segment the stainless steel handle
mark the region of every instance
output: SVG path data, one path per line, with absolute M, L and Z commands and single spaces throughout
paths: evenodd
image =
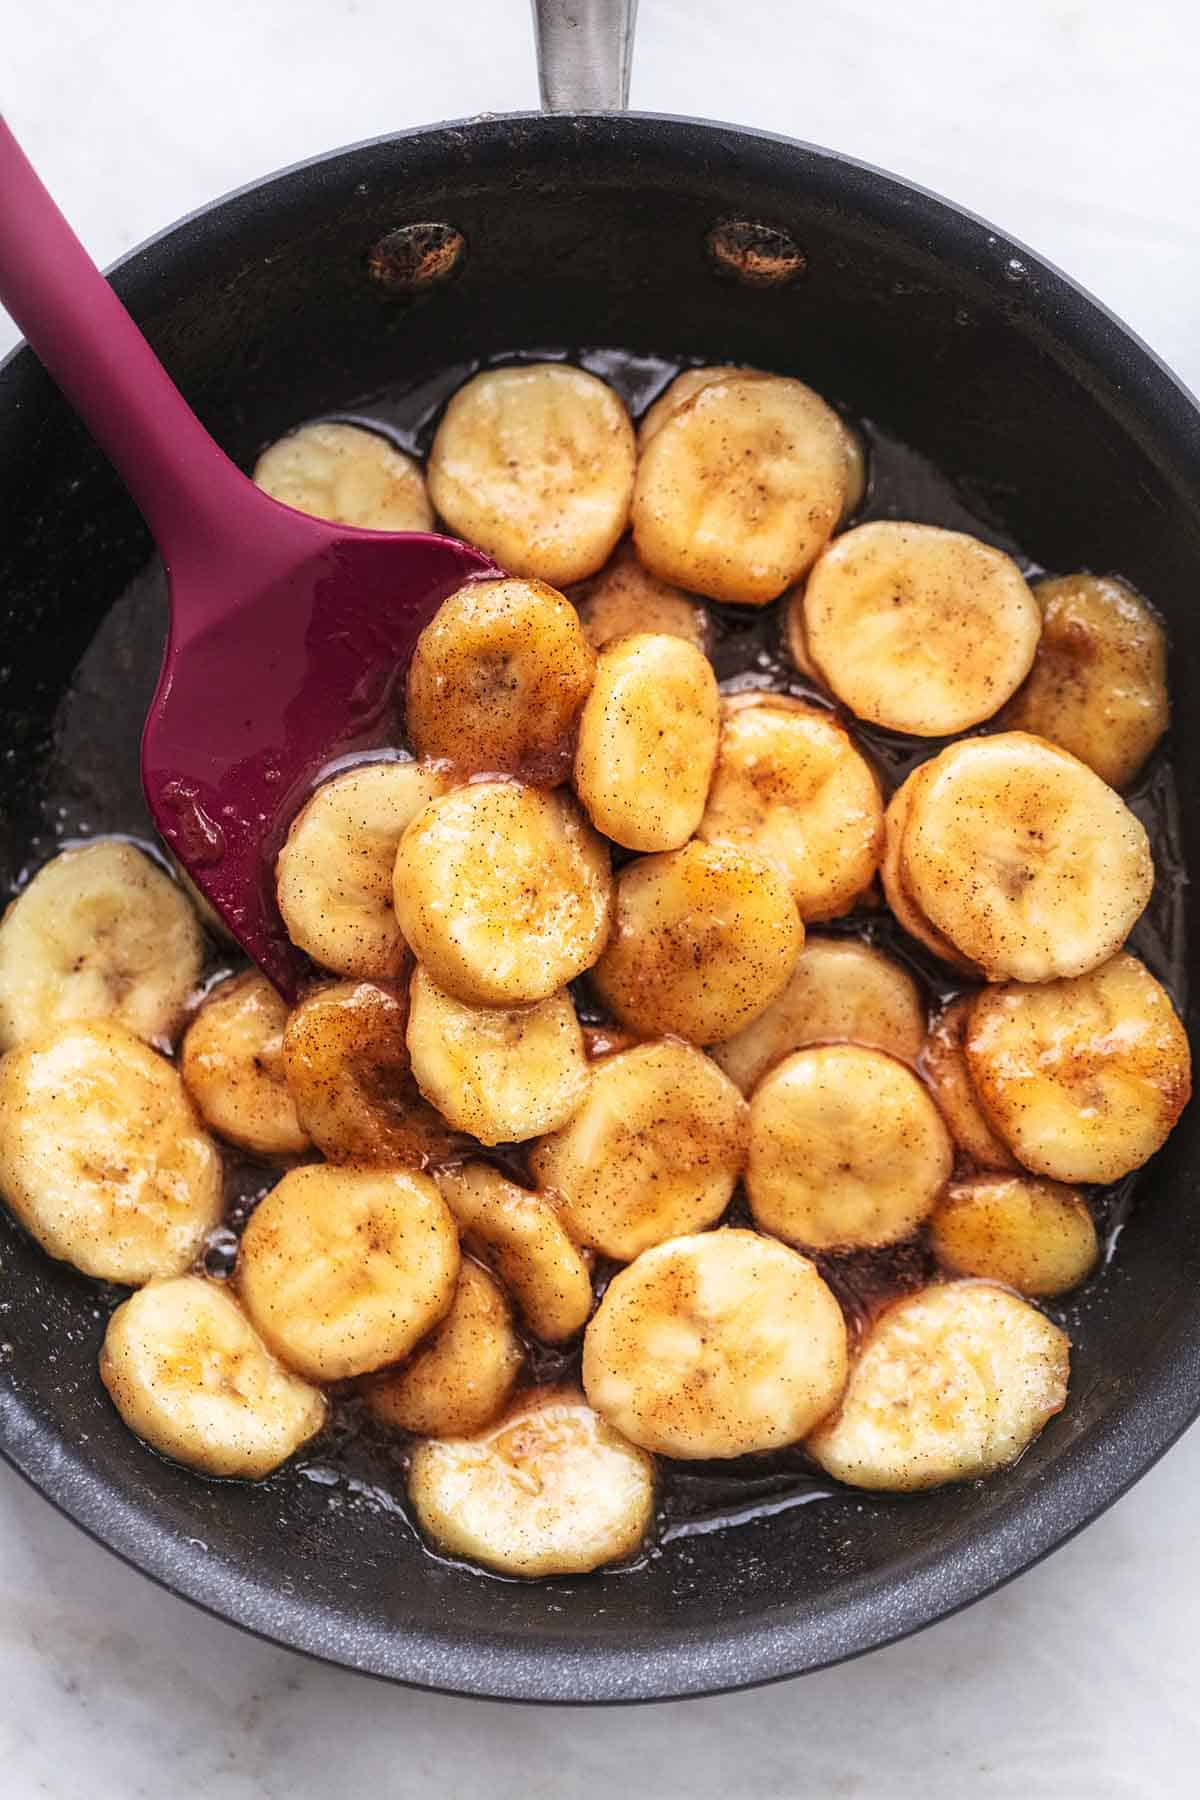
M 550 112 L 618 111 L 627 107 L 637 0 L 532 0 L 542 110 Z

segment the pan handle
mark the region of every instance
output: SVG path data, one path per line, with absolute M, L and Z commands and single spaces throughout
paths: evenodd
M 627 105 L 637 0 L 532 0 L 542 110 L 553 113 L 624 110 Z

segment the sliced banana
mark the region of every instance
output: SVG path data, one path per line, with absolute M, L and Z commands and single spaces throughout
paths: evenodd
M 583 632 L 597 652 L 614 639 L 637 631 L 673 635 L 684 639 L 702 652 L 708 652 L 710 637 L 708 618 L 703 605 L 677 588 L 656 578 L 642 565 L 630 540 L 625 540 L 599 574 L 572 588 L 569 596 L 579 611 Z
M 434 518 L 420 464 L 376 432 L 346 424 L 322 422 L 307 425 L 277 441 L 260 455 L 254 470 L 254 483 L 276 500 L 299 511 L 340 524 L 381 531 L 432 531 Z
M 533 1336 L 547 1343 L 560 1343 L 574 1336 L 582 1327 L 591 1311 L 592 1289 L 588 1265 L 568 1236 L 554 1208 L 541 1196 L 516 1186 L 488 1164 L 472 1163 L 439 1175 L 442 1194 L 462 1230 L 497 1270 Z
M 507 1404 L 524 1360 L 507 1301 L 495 1279 L 468 1257 L 462 1263 L 451 1309 L 406 1364 L 398 1369 L 368 1378 L 361 1388 L 369 1411 L 377 1420 L 393 1428 L 432 1437 L 455 1437 L 472 1434 L 490 1425 Z
M 1008 1148 L 994 1132 L 983 1110 L 966 1062 L 965 1036 L 975 995 L 967 994 L 952 1001 L 933 1019 L 921 1059 L 922 1071 L 934 1095 L 956 1145 L 978 1169 L 1011 1173 L 1020 1167 Z
M 677 636 L 645 632 L 617 639 L 600 654 L 594 685 L 581 715 L 573 785 L 595 828 L 622 846 L 642 852 L 680 849 L 699 828 L 717 755 L 720 726 L 719 693 L 713 667 L 701 652 Z
M 694 841 L 680 850 L 640 859 L 627 866 L 617 878 L 615 920 L 611 938 L 592 975 L 598 991 L 622 1024 L 646 1037 L 676 1035 L 702 1045 L 731 1037 L 765 1009 L 787 984 L 804 941 L 804 928 L 783 879 L 773 868 L 729 846 Z
M 824 689 L 827 685 L 825 679 L 809 652 L 804 617 L 804 590 L 802 584 L 794 588 L 787 600 L 784 624 L 784 640 L 786 649 L 797 670 L 809 680 Z
M 1041 629 L 1041 612 L 1013 559 L 972 537 L 928 525 L 875 520 L 845 533 L 824 552 L 808 578 L 803 603 L 807 650 L 834 693 L 860 718 L 897 731 L 933 738 L 961 731 L 994 715 L 1030 672 Z
M 734 1086 L 707 1056 L 690 1045 L 671 1041 L 646 1044 L 605 1058 L 593 1069 L 586 1099 L 565 1127 L 541 1142 L 532 1152 L 531 1165 L 540 1187 L 548 1193 L 572 1238 L 611 1258 L 627 1262 L 666 1238 L 704 1229 L 724 1212 L 745 1161 L 748 1137 L 747 1107 Z
M 284 1073 L 283 1034 L 288 1016 L 287 1006 L 267 979 L 255 970 L 221 981 L 208 995 L 183 1039 L 179 1067 L 187 1089 L 209 1127 L 230 1142 L 255 1153 L 271 1156 L 300 1154 L 310 1146 L 309 1136 L 300 1124 Z
M 965 1044 L 971 1077 L 989 1121 L 1027 1169 L 1061 1182 L 1112 1182 L 1142 1165 L 1165 1141 L 1191 1095 L 1191 1058 L 1187 1036 L 1164 989 L 1137 959 L 1123 952 L 1085 976 L 1033 986 L 1013 985 L 983 992 L 973 1004 Z
M 405 990 L 373 982 L 340 982 L 316 990 L 289 1014 L 283 1038 L 283 1060 L 287 1083 L 300 1123 L 330 1163 L 425 1168 L 443 1162 L 455 1152 L 458 1140 L 421 1094 L 414 1079 L 406 1039 L 409 1011 Z
M 1042 635 L 1031 672 L 1006 709 L 1005 724 L 1046 738 L 1085 761 L 1110 786 L 1124 790 L 1133 780 L 1169 726 L 1166 668 L 1167 646 L 1164 628 L 1145 601 L 1120 579 L 1077 575 L 1039 583 L 1033 590 L 1043 615 Z
M 844 511 L 848 482 L 844 427 L 834 412 L 804 384 L 787 378 L 739 373 L 703 384 L 643 439 L 632 506 L 634 539 L 641 561 L 658 577 L 716 600 L 760 606 L 772 601 L 807 571 L 827 542 Z
M 654 1471 L 651 1459 L 606 1424 L 573 1388 L 547 1388 L 524 1392 L 500 1421 L 478 1437 L 426 1442 L 415 1447 L 410 1464 L 409 1496 L 420 1525 L 442 1549 L 505 1575 L 532 1578 L 584 1573 L 633 1554 L 640 1546 L 653 1519 Z
M 772 863 L 785 878 L 803 921 L 833 919 L 849 910 L 874 877 L 884 846 L 883 802 L 878 779 L 841 724 L 829 712 L 782 696 L 740 695 L 723 705 L 719 758 L 697 835 L 709 842 L 726 843 Z
M 953 1147 L 943 1120 L 925 1088 L 910 1069 L 882 1051 L 853 1043 L 809 1047 L 791 1054 L 759 1083 L 750 1102 L 750 1144 L 746 1184 L 752 1212 L 759 1226 L 797 1246 L 816 1251 L 873 1249 L 907 1239 L 930 1214 L 953 1171 Z
M 899 850 L 901 879 L 926 919 L 991 980 L 1045 981 L 1094 969 L 1122 945 L 1149 900 L 1155 873 L 1146 831 L 1118 795 L 1078 759 L 1027 733 L 1008 733 L 954 743 L 924 767 L 910 801 Z
M 276 864 L 277 900 L 290 939 L 321 966 L 340 974 L 385 980 L 401 974 L 408 955 L 392 905 L 392 877 L 398 846 L 406 827 L 447 784 L 443 773 L 423 763 L 384 761 L 352 767 L 322 784 L 293 822 Z
M 569 776 L 577 721 L 595 676 L 596 656 L 585 637 L 576 610 L 562 595 L 541 581 L 506 579 L 469 582 L 445 601 L 418 638 L 407 678 L 406 729 L 417 755 L 438 761 L 464 778 L 479 773 L 518 775 L 541 785 L 553 785 Z
M 166 1044 L 177 1030 L 200 975 L 204 948 L 197 918 L 181 889 L 143 853 L 122 840 L 108 839 L 57 853 L 12 902 L 0 921 L 0 1050 L 9 1048 L 74 1019 L 111 1018 L 148 1041 Z
M 884 847 L 879 874 L 887 904 L 905 932 L 939 959 L 962 973 L 978 977 L 980 972 L 944 935 L 936 930 L 917 905 L 905 881 L 901 852 L 912 800 L 928 777 L 931 765 L 926 763 L 919 766 L 894 793 L 886 809 Z
M 1070 1348 L 1067 1336 L 1026 1301 L 1000 1287 L 985 1282 L 963 1281 L 929 1287 L 889 1305 L 868 1330 L 853 1364 L 841 1409 L 807 1439 L 806 1450 L 829 1475 L 850 1485 L 873 1490 L 912 1491 L 981 1478 L 1015 1462 L 1067 1399 Z
M 469 1006 L 446 994 L 419 965 L 412 978 L 407 1039 L 414 1077 L 424 1095 L 451 1125 L 488 1145 L 525 1140 L 562 1126 L 580 1104 L 588 1087 L 589 1075 L 580 1026 L 569 994 L 563 991 L 529 1007 L 506 1009 Z
M 613 1278 L 584 1337 L 583 1382 L 590 1403 L 633 1443 L 679 1459 L 727 1458 L 779 1448 L 805 1436 L 838 1402 L 847 1374 L 846 1328 L 839 1305 L 812 1262 L 779 1243 L 750 1231 L 726 1229 L 674 1239 L 650 1249 Z
M 435 436 L 428 467 L 430 493 L 438 511 L 456 533 L 484 550 L 513 575 L 537 577 L 558 587 L 590 576 L 604 564 L 627 526 L 634 477 L 635 447 L 632 423 L 620 397 L 600 379 L 566 363 L 542 363 L 486 371 L 467 382 L 451 399 Z
M 469 1005 L 505 1007 L 546 999 L 596 961 L 610 929 L 611 877 L 607 850 L 568 797 L 501 780 L 471 785 L 434 800 L 416 817 L 402 839 L 395 863 L 394 904 L 401 931 L 438 985 Z
M 181 1273 L 193 1262 L 223 1212 L 223 1174 L 219 1153 L 202 1126 L 177 1070 L 118 1022 L 96 1020 L 65 1024 L 0 1058 L 0 1191 L 12 1211 L 48 1253 L 97 1278 L 130 1285 Z
M 371 1372 L 403 1359 L 452 1306 L 461 1256 L 454 1221 L 433 1180 L 415 1171 L 309 1165 L 289 1171 L 256 1207 L 242 1237 L 237 1267 L 238 1292 L 252 1324 L 279 1360 L 313 1381 L 329 1382 Z
M 808 936 L 787 985 L 762 1014 L 736 1036 L 714 1047 L 711 1055 L 745 1095 L 749 1095 L 761 1077 L 787 1054 L 813 1043 L 850 1042 L 876 1048 L 908 1062 L 916 1062 L 926 1034 L 924 1012 L 915 982 L 902 965 L 875 947 L 854 938 Z
M 322 1391 L 285 1369 L 267 1349 L 225 1286 L 186 1274 L 174 1279 L 152 1281 L 118 1307 L 109 1321 L 100 1356 L 99 1374 L 124 1422 L 134 1434 L 162 1454 L 211 1476 L 255 1479 L 269 1475 L 324 1425 L 327 1408 Z
M 930 1244 L 941 1265 L 956 1275 L 987 1278 L 1033 1298 L 1052 1298 L 1077 1286 L 1091 1273 L 1100 1255 L 1096 1227 L 1085 1202 L 1074 1188 L 1023 1176 L 987 1174 L 952 1183 L 930 1220 Z

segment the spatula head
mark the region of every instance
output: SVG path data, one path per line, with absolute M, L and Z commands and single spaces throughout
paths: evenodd
M 239 943 L 289 1001 L 307 970 L 304 959 L 287 938 L 275 901 L 274 862 L 292 820 L 324 770 L 339 757 L 398 742 L 404 677 L 417 637 L 443 600 L 469 579 L 498 573 L 482 554 L 455 540 L 428 534 L 333 533 L 328 526 L 301 538 L 302 552 L 288 571 L 229 607 L 205 589 L 229 574 L 190 565 L 172 572 L 172 632 L 142 742 L 142 782 L 158 830 Z

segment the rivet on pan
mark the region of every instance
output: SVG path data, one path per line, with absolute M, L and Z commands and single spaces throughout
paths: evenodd
M 368 253 L 368 269 L 373 279 L 390 292 L 403 295 L 419 295 L 449 280 L 461 267 L 466 252 L 466 241 L 459 229 L 442 222 L 418 222 L 394 229 L 379 240 Z
M 707 233 L 706 249 L 718 273 L 748 286 L 759 287 L 780 286 L 794 280 L 805 271 L 806 257 L 791 234 L 781 228 L 757 221 L 732 219 L 719 221 Z

